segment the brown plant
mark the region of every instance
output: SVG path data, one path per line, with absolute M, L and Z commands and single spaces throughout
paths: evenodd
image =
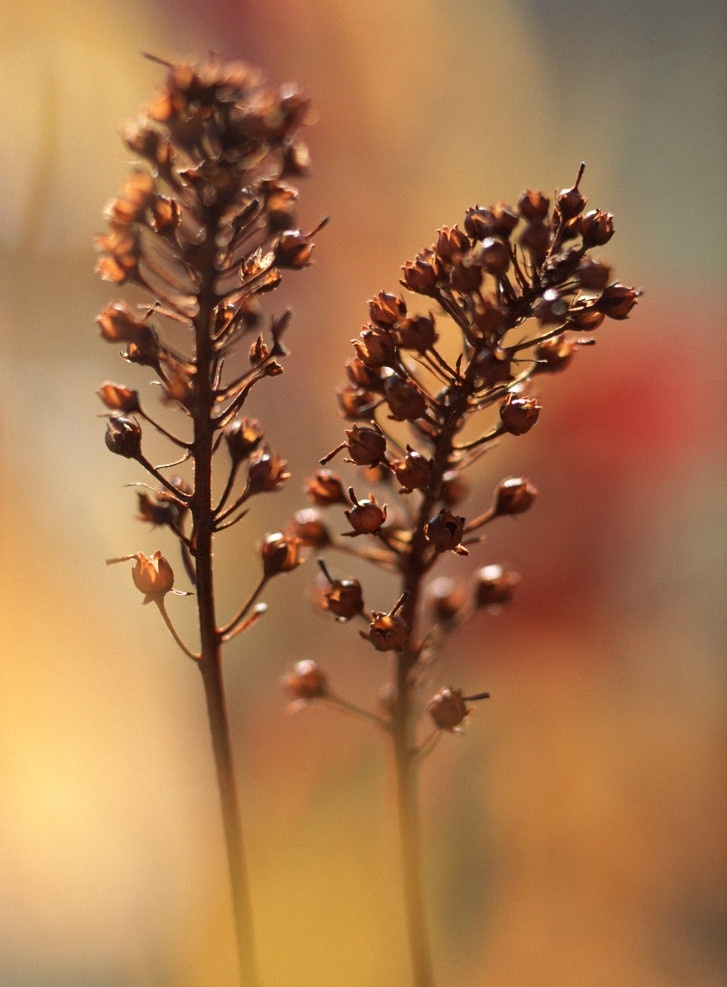
M 382 291 L 369 301 L 369 318 L 346 365 L 347 383 L 339 393 L 340 413 L 352 422 L 342 442 L 320 460 L 324 466 L 340 453 L 371 482 L 374 467 L 386 492 L 387 505 L 381 508 L 372 493 L 366 501 L 357 500 L 353 487 L 327 469 L 307 480 L 308 496 L 319 509 L 349 501 L 355 506 L 344 512 L 355 539 L 344 541 L 318 519 L 328 538 L 315 545 L 356 555 L 399 579 L 390 610 L 368 610 L 360 582 L 334 575 L 321 563 L 329 587 L 320 604 L 342 623 L 359 616 L 369 627 L 359 635 L 376 650 L 390 654 L 389 680 L 381 687 L 382 714 L 360 711 L 389 736 L 395 768 L 403 879 L 413 980 L 416 987 L 434 985 L 421 880 L 417 782 L 419 763 L 442 733 L 460 730 L 470 711 L 469 703 L 487 697 L 486 693 L 464 696 L 461 689 L 445 687 L 427 702 L 421 698 L 421 684 L 450 632 L 480 611 L 495 612 L 512 599 L 519 577 L 499 565 L 487 565 L 457 580 L 434 578 L 436 567 L 445 554 L 465 558 L 496 519 L 529 511 L 537 495 L 534 486 L 524 477 L 507 477 L 497 484 L 490 506 L 468 517 L 458 511 L 466 490 L 463 474 L 500 438 L 527 434 L 537 423 L 543 408 L 531 384 L 538 375 L 559 373 L 569 365 L 577 349 L 594 342 L 590 334 L 607 319 L 626 319 L 640 292 L 611 279 L 609 267 L 588 252 L 607 243 L 614 231 L 612 216 L 599 210 L 585 211 L 581 164 L 575 184 L 557 193 L 553 207 L 545 194 L 527 189 L 514 207 L 505 203 L 467 209 L 462 226 L 441 227 L 434 243 L 403 265 L 402 287 L 426 300 L 425 313 L 412 313 L 402 295 Z M 314 700 L 357 709 L 332 691 L 328 672 L 305 660 L 285 681 L 296 703 Z
M 292 86 L 273 91 L 258 72 L 241 63 L 225 64 L 212 58 L 199 65 L 167 64 L 167 83 L 123 136 L 136 161 L 120 195 L 107 206 L 107 231 L 98 237 L 100 276 L 116 285 L 141 289 L 145 301 L 135 305 L 123 300 L 111 302 L 97 318 L 104 340 L 125 345 L 124 360 L 153 370 L 164 404 L 178 411 L 179 431 L 171 431 L 141 403 L 137 391 L 108 381 L 98 392 L 108 411 L 106 443 L 111 452 L 139 462 L 156 484 L 138 495 L 142 521 L 170 529 L 180 546 L 184 568 L 197 604 L 199 647 L 190 647 L 180 639 L 164 604 L 175 583 L 172 567 L 158 549 L 150 557 L 138 552 L 109 562 L 134 561 L 132 579 L 146 601 L 155 603 L 180 650 L 197 664 L 203 680 L 220 792 L 231 882 L 242 986 L 253 987 L 258 983 L 251 907 L 221 665 L 222 647 L 250 626 L 265 610 L 258 600 L 268 580 L 299 565 L 299 538 L 281 532 L 267 536 L 259 549 L 260 576 L 235 614 L 220 623 L 214 594 L 213 545 L 216 534 L 239 523 L 254 496 L 279 489 L 290 476 L 285 461 L 266 445 L 260 423 L 241 415 L 254 386 L 281 373 L 289 311 L 264 323 L 261 297 L 278 286 L 285 270 L 300 270 L 311 264 L 312 236 L 296 228 L 296 190 L 287 180 L 306 173 L 309 155 L 295 134 L 309 116 L 309 102 Z M 175 449 L 174 463 L 155 466 L 143 452 L 146 426 L 161 434 Z M 184 464 L 191 466 L 189 482 L 168 471 Z M 247 339 L 247 357 L 240 355 Z

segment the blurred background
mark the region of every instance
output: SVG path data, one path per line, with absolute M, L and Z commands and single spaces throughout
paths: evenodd
M 343 436 L 333 394 L 374 292 L 397 289 L 400 266 L 473 205 L 516 199 L 525 186 L 551 191 L 572 184 L 582 159 L 589 205 L 615 213 L 617 235 L 602 252 L 620 279 L 646 292 L 628 322 L 603 324 L 595 349 L 580 351 L 569 373 L 543 382 L 538 429 L 503 444 L 482 462 L 474 494 L 481 508 L 502 476 L 526 474 L 541 492 L 531 514 L 496 526 L 474 562 L 506 562 L 523 577 L 515 605 L 466 628 L 449 642 L 431 683 L 492 692 L 459 737 L 445 737 L 424 766 L 422 799 L 428 897 L 438 979 L 442 987 L 624 987 L 717 987 L 725 982 L 726 824 L 724 633 L 725 511 L 725 13 L 721 2 L 397 0 L 210 1 L 204 8 L 190 0 L 5 0 L 0 9 L 0 572 L 0 984 L 25 987 L 229 987 L 234 963 L 222 838 L 200 681 L 121 567 L 105 568 L 105 557 L 174 547 L 135 520 L 134 465 L 106 453 L 96 388 L 106 379 L 125 382 L 126 366 L 98 337 L 94 314 L 116 295 L 94 277 L 93 238 L 130 162 L 117 134 L 161 81 L 161 71 L 139 53 L 197 59 L 211 50 L 263 66 L 272 82 L 297 81 L 313 99 L 320 121 L 308 133 L 314 172 L 302 185 L 300 220 L 307 229 L 329 214 L 311 271 L 288 278 L 267 309 L 295 308 L 285 377 L 256 392 L 250 408 L 295 473 L 286 490 L 261 501 L 219 547 L 221 606 L 227 612 L 258 577 L 254 543 L 305 503 L 302 480 Z M 387 667 L 353 632 L 314 613 L 305 596 L 315 568 L 310 563 L 269 587 L 270 614 L 228 652 L 226 669 L 251 863 L 263 981 L 271 987 L 407 985 L 387 758 L 376 733 L 318 708 L 289 716 L 279 679 L 295 659 L 316 657 L 340 692 L 371 705 Z M 191 635 L 191 601 L 173 600 L 174 620 Z M 387 590 L 365 582 L 368 606 L 389 609 Z

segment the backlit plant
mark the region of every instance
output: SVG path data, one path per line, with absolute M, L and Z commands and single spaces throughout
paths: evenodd
M 98 392 L 109 412 L 105 441 L 110 451 L 139 463 L 155 482 L 138 493 L 139 519 L 170 530 L 179 541 L 184 570 L 195 595 L 199 629 L 198 644 L 183 643 L 165 606 L 175 580 L 171 565 L 157 549 L 150 557 L 140 551 L 109 562 L 133 561 L 132 577 L 145 602 L 155 603 L 181 651 L 197 664 L 203 679 L 220 792 L 234 905 L 241 984 L 257 984 L 253 925 L 221 664 L 222 649 L 262 615 L 261 593 L 270 579 L 298 567 L 298 540 L 279 532 L 267 535 L 258 551 L 258 577 L 237 612 L 220 621 L 214 594 L 214 538 L 243 519 L 254 496 L 277 490 L 290 477 L 286 462 L 268 446 L 260 423 L 242 414 L 253 387 L 282 373 L 283 338 L 290 312 L 264 320 L 260 299 L 279 285 L 283 271 L 307 268 L 313 247 L 311 236 L 296 228 L 296 190 L 288 181 L 307 172 L 309 154 L 295 134 L 308 115 L 309 103 L 293 86 L 274 92 L 257 72 L 242 64 L 222 64 L 212 59 L 200 65 L 169 64 L 166 86 L 123 135 L 137 161 L 120 194 L 107 208 L 108 230 L 98 238 L 100 275 L 108 281 L 142 290 L 141 302 L 114 301 L 97 317 L 103 339 L 124 346 L 123 359 L 153 372 L 163 405 L 176 411 L 177 429 L 173 431 L 127 386 L 107 381 Z M 143 451 L 146 427 L 163 436 L 174 452 L 171 465 L 153 465 Z M 169 471 L 184 464 L 191 467 L 188 481 Z
M 636 302 L 637 291 L 612 279 L 609 266 L 589 253 L 609 241 L 614 231 L 611 214 L 587 209 L 580 186 L 583 165 L 574 184 L 550 199 L 540 191 L 525 190 L 515 206 L 469 207 L 460 226 L 441 227 L 433 243 L 404 264 L 401 286 L 424 302 L 424 311 L 412 311 L 403 295 L 381 291 L 369 301 L 367 323 L 353 344 L 354 354 L 346 365 L 346 382 L 338 391 L 339 412 L 352 423 L 340 444 L 321 459 L 321 467 L 306 483 L 313 508 L 298 513 L 287 530 L 318 551 L 343 550 L 396 577 L 396 589 L 375 608 L 367 603 L 361 581 L 338 573 L 321 560 L 320 605 L 341 623 L 353 622 L 369 646 L 390 656 L 388 679 L 381 685 L 379 710 L 363 710 L 331 689 L 328 670 L 309 657 L 298 662 L 285 679 L 295 702 L 324 701 L 352 710 L 377 724 L 389 739 L 395 768 L 403 880 L 414 985 L 428 987 L 434 984 L 422 889 L 417 794 L 418 765 L 442 733 L 460 731 L 474 701 L 488 697 L 486 692 L 464 695 L 460 688 L 444 687 L 428 698 L 421 693 L 448 634 L 478 613 L 496 610 L 511 600 L 519 577 L 501 565 L 467 566 L 467 557 L 492 522 L 528 511 L 537 495 L 534 485 L 523 476 L 506 477 L 496 486 L 491 499 L 466 517 L 459 510 L 467 492 L 466 471 L 498 440 L 527 433 L 537 422 L 542 408 L 532 379 L 565 370 L 579 347 L 592 343 L 591 334 L 606 318 L 624 320 Z M 350 484 L 326 467 L 340 453 L 359 476 Z M 465 570 L 459 577 L 437 577 L 438 563 L 453 554 Z M 346 505 L 337 525 L 326 522 L 319 510 Z
M 280 376 L 289 311 L 264 319 L 260 299 L 279 285 L 283 272 L 309 266 L 313 234 L 300 231 L 295 215 L 297 191 L 288 181 L 307 172 L 308 154 L 296 135 L 309 113 L 308 102 L 292 86 L 275 92 L 248 66 L 208 60 L 200 65 L 167 64 L 167 84 L 123 136 L 136 161 L 120 195 L 107 208 L 107 231 L 98 237 L 100 275 L 131 294 L 108 305 L 97 317 L 103 339 L 123 347 L 124 361 L 152 371 L 161 401 L 152 412 L 133 387 L 108 381 L 98 391 L 107 411 L 106 444 L 111 452 L 138 463 L 154 482 L 138 484 L 139 519 L 167 530 L 177 539 L 189 591 L 178 590 L 172 565 L 159 551 L 129 553 L 108 561 L 132 563 L 132 581 L 147 603 L 154 603 L 178 647 L 202 674 L 222 806 L 240 963 L 240 987 L 256 987 L 258 980 L 251 907 L 221 665 L 222 650 L 263 614 L 261 595 L 270 579 L 298 568 L 304 548 L 327 554 L 337 549 L 371 564 L 395 585 L 388 596 L 371 600 L 362 583 L 319 556 L 319 605 L 389 663 L 377 709 L 365 709 L 332 689 L 329 672 L 304 649 L 284 679 L 295 705 L 323 702 L 363 717 L 387 737 L 393 757 L 409 947 L 414 987 L 434 985 L 422 887 L 417 787 L 421 760 L 443 734 L 460 731 L 474 703 L 488 694 L 448 685 L 429 695 L 424 686 L 452 629 L 511 601 L 519 577 L 500 564 L 474 566 L 470 555 L 491 523 L 529 510 L 537 495 L 534 485 L 522 475 L 503 478 L 488 501 L 465 511 L 467 472 L 496 441 L 530 432 L 542 412 L 533 380 L 563 371 L 605 319 L 626 319 L 639 292 L 612 279 L 609 266 L 589 252 L 609 242 L 614 230 L 611 214 L 586 208 L 580 167 L 575 184 L 550 199 L 541 192 L 526 190 L 515 205 L 471 206 L 460 225 L 440 228 L 433 243 L 404 264 L 401 286 L 424 303 L 416 311 L 402 293 L 375 294 L 337 396 L 339 413 L 350 423 L 340 443 L 323 457 L 305 485 L 311 506 L 257 547 L 258 574 L 235 612 L 221 619 L 214 598 L 214 541 L 244 518 L 254 496 L 279 489 L 289 478 L 288 464 L 267 445 L 261 423 L 245 414 L 249 394 L 258 383 Z M 199 626 L 196 642 L 183 641 L 166 606 L 172 593 L 193 597 Z M 148 451 L 150 434 L 172 448 L 171 462 L 159 466 Z M 335 457 L 345 458 L 352 472 L 347 481 L 328 467 Z M 442 578 L 438 563 L 452 556 L 462 575 Z M 339 507 L 341 516 L 332 524 L 321 512 Z M 385 593 L 378 579 L 372 595 Z

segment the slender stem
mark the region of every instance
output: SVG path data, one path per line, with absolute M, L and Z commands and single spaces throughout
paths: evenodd
M 410 960 L 414 987 L 435 987 L 424 903 L 425 899 L 421 871 L 421 843 L 418 801 L 418 762 L 412 742 L 411 731 L 410 690 L 405 687 L 400 690 L 396 713 L 392 722 L 393 747 L 400 848 L 403 886 Z
M 435 983 L 427 927 L 422 877 L 421 848 L 418 796 L 418 765 L 421 760 L 414 736 L 413 692 L 416 682 L 416 665 L 421 651 L 411 642 L 397 655 L 393 673 L 394 701 L 391 723 L 403 886 L 410 957 L 414 987 L 434 987 Z M 414 638 L 424 578 L 431 565 L 425 526 L 436 504 L 443 477 L 454 449 L 454 438 L 473 387 L 475 367 L 473 362 L 459 384 L 447 418 L 437 439 L 433 458 L 430 484 L 421 501 L 408 555 L 402 562 L 403 589 L 401 615 L 411 629 L 410 638 Z
M 199 295 L 199 310 L 195 321 L 197 374 L 196 379 L 197 408 L 194 418 L 194 440 L 192 446 L 195 474 L 194 493 L 191 506 L 194 523 L 193 537 L 201 650 L 199 664 L 203 680 L 220 797 L 231 889 L 239 968 L 239 987 L 259 987 L 251 899 L 230 733 L 221 666 L 222 635 L 217 626 L 213 579 L 213 535 L 215 520 L 212 502 L 212 463 L 215 435 L 213 416 L 216 363 L 210 328 L 213 323 L 213 310 L 217 300 L 215 292 L 215 244 L 217 217 L 213 215 L 209 219 L 205 241 L 206 257 L 200 268 L 205 273 Z

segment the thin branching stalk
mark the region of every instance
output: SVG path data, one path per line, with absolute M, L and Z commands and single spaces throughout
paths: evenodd
M 611 279 L 608 266 L 587 256 L 591 247 L 605 245 L 613 234 L 612 216 L 599 210 L 584 212 L 580 167 L 575 185 L 558 193 L 553 209 L 544 194 L 527 189 L 515 207 L 505 204 L 467 209 L 462 227 L 441 227 L 433 244 L 404 265 L 401 286 L 427 300 L 428 315 L 411 314 L 403 297 L 382 291 L 369 301 L 369 321 L 354 344 L 355 357 L 346 363 L 347 383 L 338 392 L 339 412 L 352 423 L 343 440 L 319 461 L 324 467 L 343 451 L 362 482 L 383 489 L 362 499 L 353 485 L 324 468 L 307 481 L 308 497 L 316 507 L 298 513 L 288 528 L 318 551 L 341 550 L 399 578 L 396 601 L 389 610 L 367 609 L 360 581 L 336 576 L 321 560 L 320 605 L 342 623 L 363 616 L 369 629 L 358 633 L 376 650 L 392 655 L 390 679 L 382 689 L 383 724 L 391 744 L 408 944 L 413 987 L 435 987 L 426 917 L 418 795 L 419 766 L 441 734 L 460 731 L 473 703 L 489 695 L 446 686 L 424 703 L 420 693 L 441 653 L 446 636 L 477 613 L 493 613 L 511 601 L 519 576 L 494 563 L 480 568 L 468 579 L 435 580 L 434 571 L 444 555 L 466 560 L 483 539 L 481 529 L 503 517 L 521 514 L 531 507 L 537 491 L 525 477 L 507 477 L 497 484 L 490 505 L 473 504 L 469 519 L 459 512 L 468 495 L 464 473 L 500 440 L 530 432 L 542 411 L 539 398 L 527 390 L 534 376 L 564 371 L 578 348 L 593 342 L 588 335 L 607 318 L 626 319 L 639 292 Z M 296 705 L 332 700 L 327 672 L 312 659 L 303 659 L 285 679 Z M 331 534 L 318 509 L 344 504 L 349 530 L 343 537 Z M 438 346 L 443 318 L 448 340 L 446 359 Z M 429 720 L 428 728 L 420 726 L 422 712 Z M 461 348 L 453 359 L 452 344 Z
M 277 287 L 284 271 L 302 269 L 310 263 L 312 238 L 294 227 L 296 190 L 282 179 L 306 171 L 307 151 L 293 136 L 305 119 L 308 103 L 292 87 L 275 94 L 257 72 L 241 64 L 224 65 L 212 58 L 201 66 L 169 65 L 166 86 L 125 134 L 127 145 L 140 158 L 121 194 L 107 209 L 108 232 L 98 238 L 100 275 L 118 285 L 129 283 L 144 288 L 154 299 L 139 313 L 124 302 L 111 303 L 97 318 L 106 341 L 126 343 L 125 360 L 154 370 L 165 403 L 181 412 L 192 439 L 177 436 L 140 406 L 137 391 L 108 381 L 98 392 L 109 410 L 106 443 L 110 451 L 136 461 L 160 486 L 138 494 L 140 519 L 158 528 L 166 528 L 179 544 L 184 566 L 196 599 L 200 650 L 194 651 L 180 636 L 166 607 L 166 595 L 176 593 L 172 568 L 158 549 L 151 557 L 139 552 L 109 561 L 134 561 L 132 576 L 145 601 L 155 603 L 178 649 L 198 666 L 203 680 L 227 852 L 241 987 L 259 987 L 252 904 L 222 667 L 222 647 L 251 626 L 266 610 L 256 599 L 271 578 L 298 567 L 298 539 L 278 533 L 266 536 L 258 552 L 262 573 L 233 618 L 220 625 L 215 607 L 215 536 L 245 518 L 250 497 L 277 490 L 289 477 L 286 463 L 266 445 L 260 423 L 239 416 L 255 384 L 282 373 L 282 335 L 291 313 L 273 319 L 264 334 L 258 296 Z M 173 463 L 155 466 L 143 452 L 140 418 L 184 453 Z M 242 373 L 236 365 L 245 335 L 250 335 L 248 366 Z M 190 336 L 189 353 L 169 341 L 170 331 Z M 190 480 L 162 471 L 190 463 Z M 226 360 L 236 367 L 227 380 Z

